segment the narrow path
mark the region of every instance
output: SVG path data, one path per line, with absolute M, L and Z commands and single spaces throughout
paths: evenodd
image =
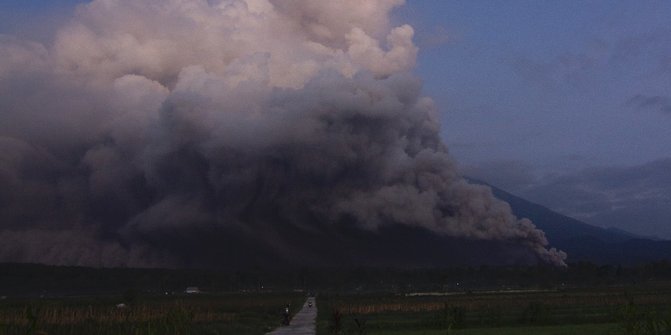
M 291 320 L 289 325 L 280 327 L 266 335 L 314 335 L 316 331 L 316 323 L 317 309 L 316 302 L 314 297 L 309 297 L 304 304 L 302 308 Z M 312 307 L 308 307 L 308 303 L 312 302 Z

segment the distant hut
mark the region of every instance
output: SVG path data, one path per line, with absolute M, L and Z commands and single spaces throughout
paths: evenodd
M 190 287 L 187 287 L 185 291 L 186 294 L 200 294 L 201 292 L 199 288 L 194 286 Z

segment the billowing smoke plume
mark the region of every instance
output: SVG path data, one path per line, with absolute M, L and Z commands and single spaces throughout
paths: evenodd
M 418 227 L 451 237 L 510 242 L 532 250 L 541 260 L 562 265 L 565 253 L 546 249 L 547 239 L 528 219 L 516 220 L 507 204 L 492 197 L 489 188 L 467 184 L 459 175 L 440 138 L 438 117 L 431 100 L 421 96 L 420 81 L 411 74 L 417 53 L 411 26 L 390 27 L 389 12 L 403 0 L 337 1 L 291 0 L 97 0 L 79 7 L 73 20 L 59 30 L 51 46 L 0 35 L 0 260 L 107 266 L 188 266 L 191 259 L 237 249 L 235 239 L 253 237 L 278 254 L 290 253 L 290 243 L 277 238 L 278 227 L 300 231 L 326 231 L 343 223 L 371 232 L 392 224 Z

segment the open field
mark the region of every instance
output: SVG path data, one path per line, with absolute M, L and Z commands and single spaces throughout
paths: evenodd
M 262 334 L 277 327 L 281 320 L 281 311 L 286 304 L 300 308 L 305 296 L 301 294 L 230 294 L 228 295 L 208 295 L 153 297 L 135 297 L 123 309 L 115 306 L 122 301 L 128 300 L 121 297 L 73 298 L 16 300 L 7 299 L 0 301 L 0 335 L 26 334 L 47 334 L 51 335 L 66 334 L 122 334 L 126 335 L 139 334 Z
M 415 335 L 462 334 L 466 335 L 511 334 L 587 334 L 591 335 L 606 334 L 667 334 L 671 329 L 671 283 L 646 286 L 564 290 L 501 292 L 465 292 L 449 295 L 334 295 L 320 297 L 320 314 L 318 324 L 318 334 L 404 334 Z
M 486 328 L 451 329 L 448 333 L 446 329 L 420 330 L 383 330 L 366 332 L 365 334 L 378 335 L 443 335 L 447 334 L 454 335 L 578 335 L 582 334 L 589 335 L 628 335 L 619 324 L 611 323 L 604 323 L 606 324 L 566 325 L 529 326 L 490 327 Z M 359 334 L 356 331 L 352 334 Z
M 574 335 L 578 334 L 601 335 L 625 335 L 624 330 L 617 324 L 588 324 L 584 325 L 532 326 L 508 327 L 482 328 L 450 330 L 449 335 Z M 366 333 L 373 335 L 445 335 L 446 330 L 432 330 L 402 331 L 388 331 L 372 332 Z
M 252 271 L 226 272 L 191 270 L 131 269 L 100 269 L 7 264 L 0 264 L 0 335 L 29 334 L 69 335 L 212 334 L 263 334 L 279 325 L 283 307 L 290 302 L 296 312 L 305 299 L 305 292 L 316 292 L 319 307 L 318 330 L 320 335 L 335 334 L 452 334 L 518 334 L 661 335 L 671 324 L 671 264 L 657 263 L 631 268 L 575 264 L 565 269 L 534 267 L 425 269 L 405 270 L 375 268 L 307 269 L 284 269 L 280 271 Z M 181 294 L 187 286 L 198 286 L 208 294 L 189 295 Z M 116 308 L 118 303 L 125 303 L 127 308 Z

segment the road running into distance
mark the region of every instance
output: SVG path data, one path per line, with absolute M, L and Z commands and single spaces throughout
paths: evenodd
M 314 297 L 309 297 L 304 304 L 301 309 L 291 320 L 289 325 L 280 327 L 269 333 L 266 335 L 315 335 L 316 327 L 317 305 Z M 313 307 L 308 307 L 310 302 Z

